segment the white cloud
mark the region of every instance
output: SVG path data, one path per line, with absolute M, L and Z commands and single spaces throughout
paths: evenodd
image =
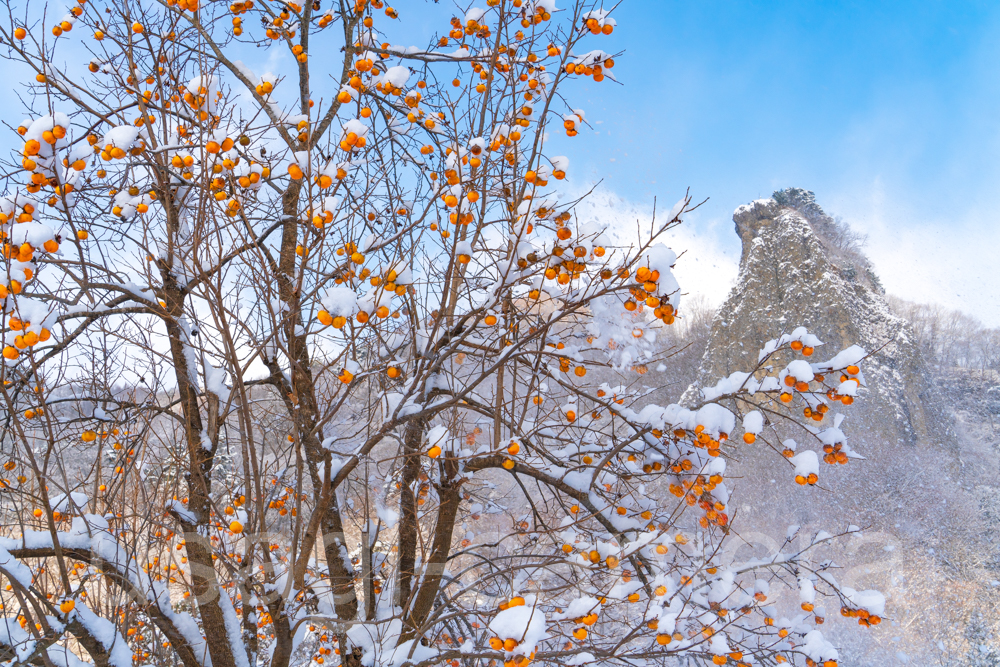
M 1000 228 L 995 227 L 985 233 L 965 234 L 954 225 L 943 223 L 902 229 L 902 224 L 883 224 L 872 227 L 866 250 L 888 292 L 914 302 L 931 302 L 972 315 L 988 326 L 1000 326 L 1000 257 L 996 250 L 1000 245 Z
M 1000 252 L 1000 225 L 996 221 L 995 202 L 969 203 L 949 210 L 946 218 L 941 212 L 907 206 L 906 197 L 895 195 L 877 177 L 869 186 L 867 195 L 844 197 L 838 207 L 850 224 L 870 237 L 865 250 L 888 293 L 919 303 L 936 303 L 947 308 L 962 311 L 978 319 L 988 326 L 1000 326 Z
M 667 232 L 663 241 L 680 255 L 674 272 L 685 295 L 704 297 L 711 306 L 720 306 L 737 278 L 740 245 L 730 220 L 709 219 L 701 216 L 696 211 L 684 218 L 683 224 Z M 582 223 L 597 220 L 608 226 L 617 238 L 626 241 L 636 239 L 641 235 L 648 236 L 654 219 L 654 201 L 638 202 L 627 200 L 603 186 L 599 186 L 575 209 Z M 656 202 L 657 226 L 663 223 L 662 218 L 683 193 L 679 192 Z

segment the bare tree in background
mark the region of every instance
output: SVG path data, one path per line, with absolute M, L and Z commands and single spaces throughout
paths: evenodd
M 1000 365 L 1000 330 L 986 327 L 973 316 L 935 304 L 920 304 L 889 296 L 889 302 L 894 312 L 908 321 L 911 325 L 922 353 L 941 370 L 960 369 L 982 371 L 996 371 Z

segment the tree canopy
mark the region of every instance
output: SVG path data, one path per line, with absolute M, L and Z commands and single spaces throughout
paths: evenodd
M 3 426 L 0 549 L 2 659 L 38 665 L 182 665 L 186 667 L 323 664 L 493 666 L 669 663 L 675 656 L 709 664 L 836 664 L 837 651 L 818 628 L 831 610 L 865 626 L 879 624 L 886 600 L 877 592 L 841 588 L 820 552 L 836 535 L 794 536 L 767 558 L 737 559 L 725 464 L 730 455 L 772 455 L 787 484 L 817 485 L 823 461 L 841 474 L 852 457 L 839 414 L 864 384 L 859 347 L 824 356 L 819 333 L 793 328 L 761 350 L 758 364 L 731 374 L 692 405 L 656 405 L 643 383 L 670 361 L 663 334 L 684 312 L 668 236 L 695 204 L 686 196 L 640 234 L 619 233 L 624 220 L 580 221 L 569 160 L 548 150 L 554 132 L 576 137 L 588 118 L 572 101 L 575 79 L 614 85 L 614 59 L 624 56 L 612 11 L 579 0 L 559 9 L 553 0 L 488 0 L 425 35 L 416 19 L 422 4 L 398 10 L 380 0 L 203 2 L 193 0 L 78 1 L 62 19 L 11 5 L 0 27 L 6 59 L 36 74 L 20 92 L 26 113 L 0 201 Z M 242 62 L 253 57 L 276 70 L 258 74 Z M 389 32 L 423 46 L 390 44 Z

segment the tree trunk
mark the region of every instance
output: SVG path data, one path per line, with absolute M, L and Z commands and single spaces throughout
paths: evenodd
M 358 601 L 354 585 L 355 570 L 351 563 L 335 492 L 330 497 L 329 505 L 323 517 L 323 527 L 324 549 L 338 618 L 347 621 L 353 620 L 357 617 Z
M 182 522 L 186 551 L 190 566 L 193 593 L 202 619 L 213 667 L 235 667 L 235 662 L 218 596 L 222 594 L 212 558 L 212 549 L 202 531 L 208 527 L 211 513 L 210 492 L 214 450 L 202 446 L 203 423 L 198 402 L 198 387 L 190 381 L 194 369 L 189 368 L 184 339 L 186 334 L 177 323 L 177 318 L 183 317 L 182 302 L 184 297 L 168 272 L 165 276 L 164 292 L 172 319 L 167 320 L 167 331 L 184 420 L 185 436 L 189 458 L 187 479 L 188 493 L 188 508 L 194 515 L 197 523 Z
M 398 573 L 397 604 L 406 612 L 411 594 L 411 585 L 414 572 L 418 525 L 417 521 L 416 502 L 413 486 L 419 474 L 420 462 L 420 450 L 425 424 L 424 420 L 417 419 L 408 423 L 403 438 L 403 458 L 400 505 L 401 515 L 398 533 Z
M 409 629 L 403 633 L 403 640 L 411 639 L 428 619 L 439 590 L 451 548 L 454 528 L 461 500 L 460 481 L 448 480 L 439 489 L 439 503 L 438 516 L 430 559 L 424 566 L 422 581 L 409 618 Z

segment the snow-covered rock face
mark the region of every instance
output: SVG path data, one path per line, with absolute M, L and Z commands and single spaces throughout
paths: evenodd
M 743 246 L 738 284 L 716 315 L 708 348 L 701 366 L 701 379 L 707 383 L 746 366 L 763 343 L 801 325 L 820 336 L 833 349 L 843 349 L 853 344 L 876 352 L 866 363 L 867 386 L 859 411 L 851 416 L 852 427 L 878 431 L 878 438 L 925 446 L 948 444 L 954 434 L 949 417 L 940 400 L 907 322 L 892 314 L 867 260 L 856 251 L 844 252 L 829 241 L 829 226 L 837 224 L 814 203 L 811 193 L 799 190 L 785 190 L 775 196 L 791 192 L 796 203 L 806 199 L 807 213 L 782 205 L 775 198 L 759 200 L 738 207 L 732 216 Z
M 793 541 L 830 526 L 862 525 L 872 556 L 856 545 L 828 554 L 833 560 L 854 564 L 837 577 L 843 585 L 860 589 L 878 588 L 886 594 L 897 617 L 915 620 L 899 637 L 911 657 L 929 655 L 938 650 L 928 638 L 971 635 L 980 630 L 966 619 L 976 617 L 961 606 L 938 627 L 938 616 L 923 612 L 947 595 L 956 578 L 971 591 L 968 601 L 993 596 L 992 573 L 981 575 L 969 567 L 956 577 L 951 563 L 993 562 L 992 529 L 981 518 L 979 498 L 958 482 L 969 478 L 974 459 L 954 428 L 951 410 L 918 346 L 909 324 L 892 313 L 868 261 L 854 246 L 838 244 L 836 223 L 803 191 L 795 191 L 793 208 L 768 198 L 739 207 L 733 217 L 743 245 L 739 281 L 716 314 L 697 382 L 687 390 L 683 402 L 696 403 L 704 388 L 710 396 L 721 379 L 750 366 L 765 343 L 802 325 L 821 339 L 831 351 L 857 345 L 874 353 L 864 363 L 865 382 L 843 424 L 827 420 L 816 425 L 816 433 L 781 431 L 782 443 L 798 475 L 818 468 L 825 485 L 819 505 L 805 508 L 818 497 L 802 487 L 791 489 L 771 481 L 780 477 L 761 440 L 745 446 L 728 462 L 727 477 L 734 480 L 733 496 L 741 513 L 740 535 L 766 535 L 762 543 L 787 537 L 776 527 L 796 523 Z M 851 434 L 851 445 L 866 460 L 849 462 L 850 475 L 828 473 L 829 466 L 802 453 L 818 449 L 814 439 L 831 446 L 842 437 L 842 429 Z M 844 664 L 883 664 L 881 649 L 866 635 L 856 638 L 842 635 L 837 642 Z M 791 375 L 806 374 L 805 365 L 790 366 L 797 357 L 775 358 L 775 371 L 785 367 Z M 743 421 L 745 432 L 754 432 L 759 424 L 756 416 Z M 917 579 L 927 583 L 919 595 L 907 584 Z M 983 469 L 995 470 L 995 459 L 981 456 Z M 911 664 L 930 664 L 930 660 L 914 657 Z M 820 644 L 807 642 L 806 654 Z M 948 664 L 974 664 L 957 660 Z
M 743 241 L 743 254 L 741 258 L 741 267 L 745 261 L 746 256 L 752 244 L 748 242 L 760 235 L 761 228 L 770 225 L 777 218 L 781 211 L 781 206 L 773 199 L 761 199 L 742 205 L 735 210 L 733 216 L 736 232 Z

